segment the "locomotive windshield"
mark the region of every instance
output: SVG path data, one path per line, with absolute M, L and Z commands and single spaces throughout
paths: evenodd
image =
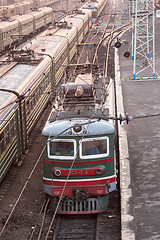
M 82 139 L 79 143 L 79 157 L 82 159 L 92 158 L 96 158 L 107 157 L 109 154 L 109 139 L 106 135 L 106 137 L 88 138 Z M 76 154 L 76 140 L 72 139 L 73 140 L 66 139 L 68 140 L 55 139 L 53 140 L 48 141 L 47 147 L 48 149 L 48 158 L 53 159 L 74 159 L 74 158 Z
M 82 140 L 81 149 L 80 147 L 80 152 L 81 158 L 85 158 L 89 156 L 91 156 L 93 159 L 94 155 L 96 157 L 100 156 L 98 157 L 108 156 L 109 154 L 109 141 L 108 137 L 104 137 L 102 138 L 98 138 L 86 139 Z
M 74 155 L 74 149 L 75 145 L 74 141 L 68 141 L 52 140 L 54 141 L 50 141 L 48 145 L 48 156 L 51 158 L 59 158 L 63 159 L 63 157 L 72 157 L 73 159 Z

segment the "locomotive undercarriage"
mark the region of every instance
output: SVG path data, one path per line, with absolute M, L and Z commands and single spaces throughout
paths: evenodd
M 78 198 L 86 198 L 86 199 L 81 200 L 79 199 L 71 199 L 67 197 L 62 197 L 62 199 L 59 205 L 57 213 L 62 214 L 85 214 L 98 213 L 107 210 L 109 199 L 109 194 L 108 194 L 104 196 L 98 196 L 94 198 L 88 198 L 87 199 L 85 195 L 83 195 L 83 192 L 77 192 Z M 51 205 L 53 210 L 55 211 L 56 208 L 59 201 L 60 197 L 53 197 L 51 201 Z
M 71 198 L 67 196 L 62 196 L 61 200 L 60 200 L 60 196 L 54 197 L 52 197 L 51 202 L 51 206 L 54 212 L 56 209 L 58 205 L 58 207 L 57 213 L 62 214 L 86 214 L 103 212 L 103 211 L 107 210 L 109 202 L 109 191 L 110 185 L 108 181 L 107 184 L 103 187 L 105 187 L 104 195 L 95 195 L 93 189 L 92 190 L 92 194 L 88 194 L 90 193 L 85 189 L 87 188 L 81 188 L 77 189 L 73 188 L 72 191 L 72 198 Z M 108 190 L 106 195 L 106 186 Z M 100 186 L 96 188 L 98 189 Z

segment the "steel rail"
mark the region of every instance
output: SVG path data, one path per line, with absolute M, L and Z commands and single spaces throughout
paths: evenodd
M 73 64 L 69 64 L 68 66 L 74 66 L 74 70 L 73 70 L 71 75 L 70 75 L 69 79 L 71 79 L 71 78 L 75 73 L 78 66 L 80 66 L 84 65 L 84 63 L 80 64 L 79 61 L 80 63 L 81 58 L 84 54 L 85 49 L 85 45 L 88 43 L 83 43 L 79 46 L 83 46 L 83 50 L 82 48 L 81 53 L 77 60 L 77 63 Z M 111 12 L 114 10 L 111 10 L 107 23 L 103 31 L 102 36 L 105 36 L 104 35 L 106 30 L 109 24 L 110 19 L 111 15 Z M 89 33 L 87 37 L 86 41 L 91 42 L 89 41 L 88 40 L 91 34 L 94 29 L 92 28 Z M 97 49 L 98 52 L 98 46 L 100 46 L 101 42 L 103 38 L 103 37 L 101 37 L 100 41 L 96 43 L 97 47 L 96 49 Z M 95 62 L 93 59 L 92 63 L 88 63 L 86 64 L 92 65 L 96 64 L 93 62 Z M 92 40 L 94 38 L 97 36 L 98 32 L 97 30 L 96 36 L 95 34 L 93 38 L 92 36 Z M 97 53 L 97 52 L 93 55 L 95 56 Z
M 49 197 L 46 202 L 44 209 L 44 213 L 43 214 L 41 227 L 39 232 L 37 240 L 40 240 L 43 228 L 46 214 L 47 213 L 47 209 L 50 201 L 50 197 Z
M 110 47 L 112 38 L 113 35 L 116 22 L 116 20 L 117 16 L 115 15 L 114 23 L 112 27 L 112 31 L 111 31 L 108 43 L 106 57 L 105 71 L 105 75 L 104 73 L 105 77 L 107 77 L 108 70 L 108 66 L 109 54 Z
M 29 240 L 32 240 L 35 232 L 38 225 L 35 225 L 33 228 L 33 230 L 30 236 Z M 40 211 L 39 215 L 41 215 L 43 212 L 45 208 L 46 204 L 47 201 L 45 200 Z
M 15 210 L 15 209 L 21 198 L 31 178 L 40 160 L 45 149 L 45 147 L 44 147 L 39 156 L 36 162 L 31 171 L 31 172 L 28 177 L 18 197 L 8 217 L 6 220 L 6 221 L 1 231 L 0 232 L 0 236 L 1 236 L 6 228 L 6 226 L 7 226 L 10 219 L 12 215 Z
M 100 40 L 97 45 L 93 60 L 93 62 L 94 64 L 97 58 L 98 50 L 100 46 L 100 45 L 102 42 L 102 41 L 104 38 L 105 33 L 107 28 L 108 28 L 110 21 L 110 20 L 112 13 L 113 9 L 112 8 L 109 14 L 108 19 L 108 20 L 103 32 Z
M 96 232 L 95 240 L 99 240 L 100 238 L 100 233 L 99 229 L 100 225 L 100 221 L 99 217 L 100 219 L 100 214 L 98 214 L 97 217 Z
M 60 228 L 61 216 L 58 216 L 57 222 L 56 223 L 56 227 L 54 233 L 53 240 L 56 240 L 58 233 L 58 232 Z

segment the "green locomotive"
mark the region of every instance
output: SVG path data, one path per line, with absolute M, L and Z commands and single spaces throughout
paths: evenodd
M 62 91 L 61 95 L 58 99 L 57 104 L 53 109 L 42 132 L 43 137 L 44 153 L 44 174 L 43 178 L 44 192 L 52 197 L 52 205 L 55 210 L 57 207 L 57 213 L 62 214 L 86 214 L 102 212 L 106 210 L 108 206 L 109 193 L 116 189 L 116 174 L 115 167 L 114 144 L 114 138 L 115 130 L 113 125 L 108 120 L 108 109 L 102 106 L 101 102 L 96 95 L 96 82 L 91 74 L 86 74 L 82 75 L 78 75 L 74 82 L 62 85 Z

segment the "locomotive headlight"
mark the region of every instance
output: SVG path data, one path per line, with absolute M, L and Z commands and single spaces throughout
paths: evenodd
M 97 170 L 96 168 L 96 173 L 97 175 L 101 175 L 103 173 L 103 169 L 99 168 Z
M 72 130 L 70 128 L 68 131 L 69 136 L 70 135 L 72 135 Z
M 73 128 L 74 132 L 76 133 L 80 133 L 82 130 L 82 126 L 78 124 L 75 124 Z
M 54 173 L 57 177 L 61 175 L 61 171 L 58 169 L 54 171 Z

